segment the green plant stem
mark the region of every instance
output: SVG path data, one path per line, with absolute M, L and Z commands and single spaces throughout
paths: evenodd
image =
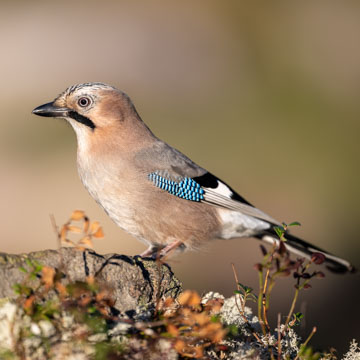
M 261 326 L 263 334 L 264 335 L 266 335 L 266 330 L 263 319 L 262 318 L 263 294 L 264 287 L 263 280 L 263 270 L 259 270 L 258 272 L 259 280 L 259 287 L 258 306 L 258 314 L 259 322 Z
M 267 315 L 268 309 L 266 301 L 267 299 L 268 283 L 270 271 L 269 267 L 266 272 L 264 284 L 263 288 L 262 299 L 263 316 L 264 322 L 266 326 L 268 331 L 270 331 L 270 326 L 268 322 Z
M 299 292 L 300 291 L 299 286 L 296 289 L 294 296 L 289 313 L 286 319 L 284 331 L 286 331 L 287 327 L 292 315 L 298 298 Z
M 234 263 L 231 263 L 232 269 L 234 276 L 236 284 L 237 290 L 239 291 L 241 290 L 241 286 L 240 288 L 238 277 Z
M 281 315 L 282 314 L 278 313 L 277 325 L 278 341 L 278 360 L 281 360 L 282 347 L 281 346 L 281 332 L 280 328 L 281 324 Z
M 315 333 L 316 333 L 317 329 L 318 328 L 314 327 L 313 328 L 307 339 L 305 341 L 301 346 L 300 349 L 301 349 L 302 347 L 306 347 L 309 342 Z M 297 355 L 294 360 L 295 360 L 299 359 L 300 354 L 300 350 L 299 351 Z
M 275 275 L 277 274 L 273 275 L 270 279 L 270 280 L 266 296 L 266 305 L 267 309 L 269 309 L 270 301 L 270 296 L 273 288 L 276 282 L 275 281 Z
M 249 322 L 245 315 L 246 293 L 243 298 L 242 300 L 240 293 L 239 295 L 239 299 L 241 306 L 241 310 L 237 302 L 237 298 L 235 293 L 235 303 L 238 309 L 238 310 L 244 321 L 247 325 L 249 330 L 259 343 L 263 344 L 262 340 L 259 337 Z M 240 287 L 238 278 L 237 274 L 234 263 L 231 264 L 238 292 L 239 291 L 241 291 L 241 287 Z
M 313 327 L 312 331 L 306 340 L 303 344 L 303 346 L 307 346 L 308 343 L 316 332 L 317 330 L 317 328 L 315 327 Z

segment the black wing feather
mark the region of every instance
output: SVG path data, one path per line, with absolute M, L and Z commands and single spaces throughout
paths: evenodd
M 207 171 L 204 175 L 193 177 L 193 180 L 197 182 L 201 186 L 205 188 L 210 188 L 215 189 L 219 186 L 219 182 L 227 186 L 228 188 L 232 193 L 230 197 L 233 200 L 238 201 L 244 204 L 251 206 L 254 206 L 233 190 L 229 185 L 212 174 L 208 172 Z

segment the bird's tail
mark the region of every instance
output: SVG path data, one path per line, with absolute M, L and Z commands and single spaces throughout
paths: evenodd
M 294 254 L 304 258 L 311 259 L 313 253 L 317 252 L 322 253 L 325 257 L 325 265 L 330 271 L 338 273 L 355 272 L 356 270 L 352 264 L 346 260 L 333 255 L 301 239 L 287 233 L 285 235 L 286 240 L 285 244 L 287 249 Z M 279 243 L 279 239 L 274 230 L 270 230 L 265 233 L 258 236 L 259 239 L 265 242 L 270 244 Z

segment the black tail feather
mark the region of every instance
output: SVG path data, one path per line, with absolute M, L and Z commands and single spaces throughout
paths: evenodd
M 346 260 L 333 255 L 330 253 L 301 239 L 286 232 L 285 236 L 286 240 L 285 244 L 288 250 L 293 253 L 300 256 L 309 259 L 311 258 L 312 254 L 318 252 L 324 254 L 326 259 L 325 262 L 326 267 L 331 271 L 337 273 L 345 273 L 349 272 L 353 273 L 357 271 L 352 264 Z M 274 229 L 269 229 L 264 233 L 256 237 L 268 243 L 274 243 L 274 241 L 278 243 L 280 241 Z

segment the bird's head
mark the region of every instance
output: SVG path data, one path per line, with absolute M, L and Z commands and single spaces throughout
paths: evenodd
M 53 101 L 35 108 L 32 113 L 36 115 L 47 117 L 63 118 L 71 124 L 75 131 L 79 142 L 84 143 L 104 141 L 105 139 L 110 140 L 115 137 L 123 136 L 129 139 L 133 136 L 138 134 L 143 135 L 150 132 L 138 115 L 129 97 L 123 92 L 111 86 L 101 83 L 85 83 L 76 85 L 70 86 Z

